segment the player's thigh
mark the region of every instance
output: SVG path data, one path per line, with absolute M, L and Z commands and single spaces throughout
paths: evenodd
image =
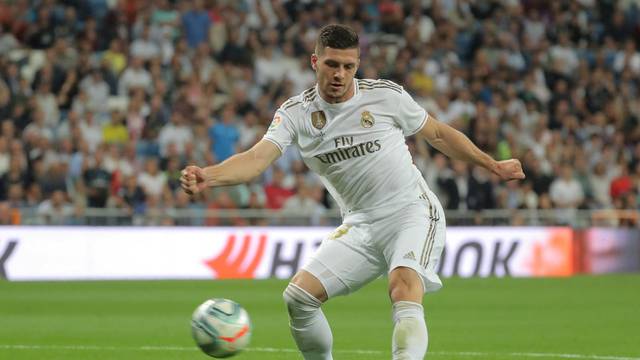
M 404 267 L 412 269 L 420 275 L 424 292 L 431 292 L 439 290 L 443 285 L 437 273 L 437 268 L 445 242 L 445 224 L 444 213 L 439 203 L 435 200 L 429 201 L 413 205 L 403 212 L 400 219 L 398 219 L 386 228 L 386 234 L 391 240 L 385 242 L 384 256 L 390 272 L 399 267 Z
M 370 236 L 369 229 L 365 226 L 347 226 L 343 225 L 323 241 L 319 248 L 309 261 L 302 269 L 314 276 L 322 284 L 328 298 L 347 294 L 357 290 L 382 274 L 386 268 L 385 263 L 381 260 L 382 254 L 373 249 L 369 245 Z
M 325 302 L 328 298 L 327 293 L 323 285 L 318 278 L 309 272 L 301 268 L 294 276 L 291 280 L 290 283 L 294 284 L 304 290 L 312 296 L 319 300 L 321 302 Z

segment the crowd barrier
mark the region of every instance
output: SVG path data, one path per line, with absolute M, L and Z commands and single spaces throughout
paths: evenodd
M 323 227 L 51 227 L 0 227 L 0 278 L 15 281 L 50 280 L 171 279 L 289 278 L 306 262 L 320 244 L 335 229 Z M 592 228 L 576 230 L 569 227 L 449 227 L 447 231 L 447 242 L 438 269 L 443 277 L 498 276 L 531 277 L 568 276 L 584 273 L 632 272 L 640 270 L 640 229 Z

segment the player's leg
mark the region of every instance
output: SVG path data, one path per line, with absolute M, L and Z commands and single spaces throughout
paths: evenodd
M 291 332 L 297 345 L 305 360 L 324 360 L 331 359 L 332 336 L 330 328 L 326 319 L 320 308 L 323 302 L 333 297 L 346 294 L 355 290 L 379 276 L 384 268 L 384 264 L 379 261 L 377 256 L 368 254 L 361 245 L 368 235 L 366 230 L 342 226 L 331 236 L 325 240 L 309 262 L 294 277 L 285 290 L 284 297 L 289 312 Z
M 390 236 L 393 240 L 388 242 L 384 250 L 384 254 L 389 266 L 389 295 L 393 304 L 392 308 L 394 327 L 392 340 L 393 360 L 413 360 L 424 359 L 428 346 L 428 333 L 422 305 L 423 293 L 436 291 L 441 288 L 442 284 L 437 274 L 437 265 L 444 246 L 445 236 L 445 224 L 443 211 L 435 196 L 431 196 L 422 203 L 416 204 L 402 212 L 402 217 L 397 219 L 391 219 L 392 225 L 385 228 L 389 231 L 394 231 Z
M 422 303 L 423 293 L 423 287 L 422 280 L 416 271 L 407 267 L 397 267 L 389 273 L 389 293 L 392 303 L 392 316 L 394 324 L 394 329 L 392 337 L 392 351 L 394 360 L 414 360 L 423 359 L 426 353 L 428 344 L 428 335 Z
M 320 308 L 323 302 L 327 300 L 327 293 L 322 284 L 315 276 L 304 270 L 300 270 L 293 278 L 285 290 L 283 295 L 289 315 L 291 332 L 297 345 L 305 360 L 328 360 L 332 359 L 331 355 L 332 341 L 332 336 L 330 328 L 326 318 Z

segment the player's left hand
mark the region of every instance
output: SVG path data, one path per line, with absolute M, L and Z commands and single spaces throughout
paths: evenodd
M 505 181 L 519 179 L 524 179 L 525 175 L 523 171 L 521 163 L 518 159 L 510 159 L 508 160 L 498 161 L 494 170 L 494 173 L 498 175 L 501 179 Z

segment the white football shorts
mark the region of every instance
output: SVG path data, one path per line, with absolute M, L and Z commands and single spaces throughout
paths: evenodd
M 443 286 L 437 273 L 438 265 L 445 243 L 445 223 L 444 212 L 440 203 L 432 192 L 428 191 L 419 200 L 396 212 L 390 216 L 372 223 L 344 224 L 339 227 L 324 240 L 316 252 L 303 268 L 320 280 L 330 298 L 335 296 L 349 294 L 385 273 L 387 274 L 397 267 L 407 267 L 413 269 L 422 277 L 424 292 L 435 292 Z

